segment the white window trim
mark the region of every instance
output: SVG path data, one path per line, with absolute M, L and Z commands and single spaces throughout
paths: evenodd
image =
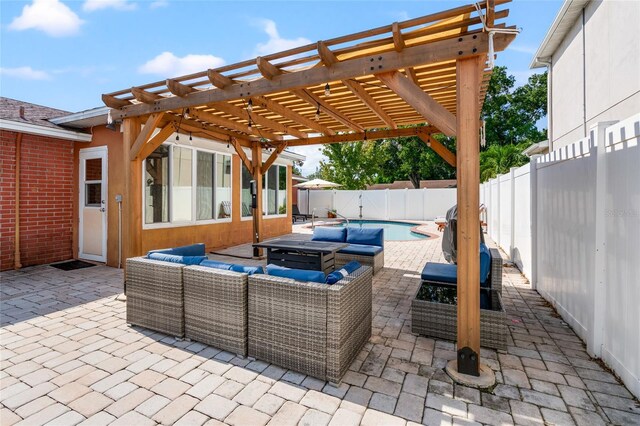
M 190 227 L 188 226 L 202 226 L 223 223 L 229 223 L 233 221 L 233 205 L 231 211 L 232 217 L 216 219 L 196 219 L 197 213 L 197 192 L 193 189 L 197 187 L 197 152 L 200 151 L 215 154 L 213 163 L 215 171 L 217 155 L 227 156 L 231 159 L 230 163 L 231 171 L 231 193 L 233 199 L 233 174 L 234 170 L 233 159 L 233 154 L 227 152 L 193 146 L 178 145 L 179 147 L 193 150 L 192 161 L 192 219 L 189 221 L 172 222 L 173 214 L 173 154 L 175 144 L 166 142 L 161 145 L 167 145 L 170 147 L 169 152 L 169 213 L 170 222 L 150 223 L 145 223 L 146 211 L 146 182 L 144 178 L 146 165 L 146 159 L 141 163 L 142 171 L 142 210 L 141 218 L 143 230 Z M 214 189 L 217 182 L 214 175 Z
M 284 218 L 288 217 L 288 213 L 283 214 L 279 213 L 271 214 L 263 213 L 263 219 Z M 288 173 L 285 173 L 285 177 L 287 188 L 284 190 L 287 194 L 288 199 L 289 180 L 287 178 Z M 287 171 L 288 164 L 283 164 L 273 163 L 270 167 L 278 166 L 279 167 L 284 167 Z M 240 174 L 240 189 L 241 193 L 240 196 L 242 196 L 243 180 L 242 171 Z M 241 216 L 241 220 L 246 221 L 251 220 L 253 216 Z M 261 190 L 265 190 L 267 185 L 266 181 L 267 177 L 267 172 L 263 176 L 263 182 L 265 182 L 265 187 Z M 263 210 L 265 207 L 265 196 L 263 196 Z M 281 191 L 278 187 L 277 191 L 279 192 Z

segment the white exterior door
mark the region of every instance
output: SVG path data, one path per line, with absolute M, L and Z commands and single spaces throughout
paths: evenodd
M 80 150 L 79 158 L 80 164 L 79 189 L 79 258 L 102 262 L 106 262 L 107 230 L 107 147 L 99 147 L 97 148 L 89 148 Z

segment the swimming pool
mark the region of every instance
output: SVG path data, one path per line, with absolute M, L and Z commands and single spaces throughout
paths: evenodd
M 410 223 L 387 221 L 354 220 L 349 220 L 349 227 L 372 228 L 384 228 L 384 239 L 387 241 L 398 241 L 424 239 L 429 238 L 429 236 L 412 232 L 411 229 L 419 225 L 415 223 Z M 346 227 L 346 221 L 332 226 L 341 227 Z

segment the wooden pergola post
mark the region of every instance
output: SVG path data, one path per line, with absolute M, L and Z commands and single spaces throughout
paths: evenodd
M 256 186 L 256 208 L 253 209 L 253 242 L 258 244 L 261 240 L 262 234 L 262 224 L 263 220 L 262 213 L 262 200 L 263 196 L 262 185 L 263 180 L 262 169 L 262 150 L 259 142 L 252 142 L 252 173 Z M 254 248 L 253 254 L 255 258 L 262 256 L 262 249 Z
M 140 255 L 142 250 L 141 238 L 142 218 L 142 160 L 138 157 L 132 157 L 131 153 L 131 149 L 135 142 L 141 132 L 141 124 L 139 118 L 126 118 L 123 122 L 123 160 L 125 175 L 125 187 L 123 198 L 122 247 L 122 263 L 126 269 L 126 259 Z
M 459 373 L 479 376 L 480 332 L 480 295 L 479 278 L 480 274 L 479 255 L 479 129 L 481 77 L 484 64 L 483 57 L 476 56 L 457 61 L 457 239 L 458 264 L 457 269 L 458 282 L 457 287 L 458 306 L 457 317 L 457 364 Z

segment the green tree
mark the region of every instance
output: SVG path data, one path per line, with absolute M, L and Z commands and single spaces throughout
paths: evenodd
M 529 158 L 521 152 L 530 144 L 524 143 L 516 145 L 512 144 L 504 145 L 495 144 L 489 147 L 484 151 L 480 153 L 480 178 L 482 183 L 495 177 L 500 174 L 504 174 L 509 172 L 510 168 L 515 167 L 519 167 L 529 162 Z
M 375 155 L 374 150 L 375 143 L 371 141 L 361 141 L 352 143 L 340 143 L 325 145 L 321 152 L 327 157 L 327 161 L 320 161 L 319 177 L 326 180 L 341 184 L 344 189 L 364 189 L 367 185 L 375 183 L 379 169 L 380 158 Z
M 517 144 L 527 141 L 537 142 L 546 138 L 546 130 L 539 130 L 536 125 L 537 121 L 546 115 L 547 109 L 547 73 L 531 75 L 526 84 L 515 89 L 515 77 L 507 74 L 506 67 L 495 67 L 490 81 L 482 111 L 482 117 L 486 124 L 486 137 L 487 147 L 496 144 L 502 145 L 511 144 Z

